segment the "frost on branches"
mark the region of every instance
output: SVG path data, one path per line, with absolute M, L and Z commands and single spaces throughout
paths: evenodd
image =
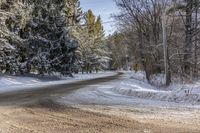
M 20 60 L 18 48 L 19 48 L 23 45 L 24 41 L 19 35 L 20 30 L 24 25 L 25 22 L 28 17 L 27 15 L 28 11 L 21 1 L 13 0 L 6 1 L 4 0 L 0 0 L 0 69 L 1 73 L 4 73 L 15 74 L 19 72 L 20 65 L 19 60 Z
M 40 74 L 51 74 L 55 72 L 58 72 L 64 75 L 70 75 L 72 71 L 72 67 L 74 62 L 75 51 L 78 46 L 78 42 L 74 40 L 69 38 L 68 33 L 67 21 L 67 17 L 65 12 L 66 2 L 65 0 L 39 0 L 33 1 L 25 0 L 21 1 L 19 0 L 13 1 L 8 0 L 6 1 L 0 1 L 1 6 L 0 13 L 0 32 L 1 66 L 0 65 L 1 72 L 11 73 L 14 74 L 18 73 L 20 74 L 36 72 Z

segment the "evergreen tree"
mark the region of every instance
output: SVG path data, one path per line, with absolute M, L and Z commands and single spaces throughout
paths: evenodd
M 5 1 L 1 0 L 0 3 L 0 65 L 1 63 L 0 68 L 1 73 L 4 73 L 15 74 L 19 73 L 21 63 L 20 65 L 20 61 L 21 59 L 20 57 L 20 53 L 19 48 L 23 46 L 25 39 L 24 41 L 21 37 L 20 39 L 20 29 L 23 28 L 26 23 L 26 19 L 27 20 L 29 15 L 29 11 L 27 7 L 22 1 L 16 0 L 9 0 Z
M 66 6 L 65 0 L 37 0 L 32 3 L 33 6 L 32 17 L 28 22 L 25 28 L 25 32 L 23 33 L 23 37 L 28 40 L 27 47 L 28 53 L 28 58 L 26 62 L 27 73 L 36 70 L 41 74 L 47 73 L 51 74 L 54 72 L 59 72 L 62 74 L 70 74 L 74 60 L 74 56 L 75 52 L 74 52 L 78 45 L 76 41 L 69 38 L 68 33 L 67 20 L 65 12 L 65 4 Z
M 81 7 L 80 6 L 80 1 L 78 0 L 66 0 L 65 9 L 64 8 L 67 18 L 68 18 L 68 22 L 67 20 L 69 26 L 71 27 L 69 28 L 74 28 L 78 25 L 81 19 L 83 14 L 82 11 Z
M 82 35 L 86 33 L 83 32 L 83 26 L 81 25 L 81 21 L 83 18 L 83 14 L 82 10 L 80 6 L 80 1 L 78 0 L 67 0 L 65 8 L 65 12 L 68 19 L 67 24 L 69 27 L 69 37 L 74 38 L 79 42 L 80 45 L 81 43 L 85 38 L 82 38 Z M 76 51 L 75 62 L 73 66 L 73 70 L 72 71 L 76 73 L 78 73 L 80 69 L 81 64 L 80 61 L 80 55 L 77 49 Z
M 76 66 L 81 66 L 84 71 L 90 72 L 104 68 L 107 61 L 108 51 L 104 39 L 104 32 L 100 16 L 96 18 L 92 11 L 90 10 L 84 15 L 81 9 L 79 0 L 4 0 L 0 0 L 0 50 L 0 71 L 12 74 L 22 74 L 36 72 L 40 74 L 51 74 L 58 72 L 64 75 L 69 75 L 74 71 L 80 69 Z M 81 45 L 75 53 L 79 43 Z
M 109 59 L 108 56 L 109 56 L 107 47 L 105 41 L 104 32 L 100 16 L 96 17 L 91 10 L 88 10 L 88 11 L 85 16 L 85 21 L 87 29 L 88 38 L 87 39 L 87 43 L 86 45 L 88 50 L 87 51 L 86 53 L 83 53 L 83 55 L 87 55 L 83 62 L 84 69 L 85 67 L 87 71 L 97 70 L 95 71 L 97 71 L 100 69 L 104 69 L 108 66 L 107 65 Z M 86 51 L 84 48 L 83 52 L 85 52 Z

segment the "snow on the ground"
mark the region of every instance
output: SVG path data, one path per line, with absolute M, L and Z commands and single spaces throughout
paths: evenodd
M 156 86 L 150 85 L 145 78 L 144 72 L 136 72 L 138 73 L 130 72 L 124 72 L 125 74 L 119 79 L 108 83 L 90 86 L 76 91 L 63 97 L 66 101 L 79 102 L 87 104 L 97 104 L 120 105 L 139 105 L 144 104 L 150 105 L 154 104 L 163 105 L 193 105 L 197 106 L 200 105 L 200 81 L 196 81 L 195 83 L 191 84 L 180 84 L 179 82 L 175 82 L 167 88 L 159 87 L 163 82 L 162 75 L 156 76 L 153 77 L 153 82 L 157 84 Z M 29 89 L 33 89 L 39 87 L 43 87 L 47 86 L 64 84 L 69 83 L 73 83 L 78 81 L 115 75 L 117 73 L 111 72 L 103 72 L 96 74 L 78 74 L 74 76 L 74 78 L 62 78 L 66 80 L 52 81 L 45 82 L 39 79 L 35 78 L 28 77 L 24 77 L 6 76 L 0 77 L 0 93 L 19 90 Z
M 73 78 L 66 77 L 62 77 L 62 80 L 51 81 L 47 81 L 36 78 L 30 77 L 11 76 L 1 76 L 0 79 L 0 93 L 8 92 L 13 91 L 23 90 L 28 89 L 33 89 L 35 88 L 48 86 L 53 85 L 57 85 L 69 83 L 77 82 L 79 81 L 93 79 L 98 78 L 115 75 L 117 73 L 113 72 L 100 72 L 98 73 L 88 74 L 84 74 L 78 73 L 80 74 L 75 74 Z
M 147 83 L 144 79 L 145 76 L 143 72 L 139 72 L 137 73 L 129 73 L 129 77 L 127 77 L 127 79 L 119 83 L 114 87 L 113 87 L 112 91 L 119 94 L 126 95 L 138 98 L 145 99 L 156 100 L 172 102 L 179 103 L 188 104 L 186 103 L 198 105 L 200 104 L 200 82 L 198 82 L 191 84 L 184 84 L 184 85 L 180 83 L 172 83 L 169 87 L 165 88 L 161 87 L 155 87 L 160 85 L 163 84 L 163 79 L 161 75 L 158 75 L 158 78 L 154 77 L 154 81 L 152 81 L 158 85 L 154 86 L 153 86 Z
M 125 72 L 124 76 L 120 79 L 113 81 L 109 83 L 102 84 L 89 86 L 79 90 L 77 90 L 70 94 L 64 95 L 58 100 L 62 103 L 72 104 L 77 105 L 86 105 L 90 104 L 94 105 L 123 106 L 149 106 L 170 107 L 185 107 L 200 108 L 200 83 L 181 85 L 183 84 L 174 83 L 167 88 L 160 88 L 156 86 L 151 85 L 146 81 L 144 72 L 136 72 L 138 73 L 130 72 Z M 158 78 L 153 78 L 160 80 L 153 83 L 159 83 L 163 80 Z
M 19 85 L 26 84 L 35 83 L 42 82 L 38 79 L 29 77 L 21 77 L 7 76 L 3 76 L 5 77 L 0 77 L 0 88 L 8 86 Z

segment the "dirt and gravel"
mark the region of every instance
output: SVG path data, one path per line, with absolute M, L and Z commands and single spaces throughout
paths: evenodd
M 29 90 L 21 92 L 15 92 L 7 94 L 0 94 L 0 132 L 5 133 L 58 133 L 75 132 L 79 133 L 84 132 L 103 132 L 122 133 L 126 132 L 135 133 L 192 133 L 200 133 L 200 111 L 197 109 L 173 108 L 151 107 L 131 107 L 103 106 L 89 105 L 65 106 L 57 103 L 54 99 L 59 95 L 66 93 L 70 93 L 70 91 L 74 89 L 78 89 L 91 84 L 91 81 L 81 82 L 80 81 L 79 85 L 63 85 L 57 88 L 50 87 L 45 89 L 33 90 Z M 112 80 L 117 79 L 119 75 L 102 79 L 91 80 L 92 84 L 105 82 Z
M 5 133 L 27 133 L 31 132 L 36 133 L 54 133 L 77 132 L 102 132 L 109 133 L 107 132 L 120 133 L 128 132 L 135 133 L 176 133 L 180 132 L 189 133 L 195 132 L 198 133 L 200 132 L 199 125 L 196 120 L 191 118 L 182 117 L 180 118 L 185 119 L 181 122 L 179 118 L 180 115 L 176 116 L 171 113 L 166 116 L 165 111 L 163 114 L 159 113 L 158 114 L 146 112 L 148 110 L 133 109 L 121 110 L 113 108 L 89 107 L 76 108 L 72 107 L 65 107 L 57 104 L 50 100 L 46 100 L 31 104 L 22 105 L 14 106 L 4 106 L 0 107 L 0 132 Z

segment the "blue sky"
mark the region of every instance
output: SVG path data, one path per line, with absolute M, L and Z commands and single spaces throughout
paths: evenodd
M 102 19 L 104 28 L 106 35 L 108 35 L 114 32 L 115 28 L 114 24 L 113 22 L 111 23 L 106 23 L 104 22 L 112 21 L 114 20 L 110 17 L 110 16 L 118 11 L 114 1 L 112 0 L 80 0 L 82 9 L 84 10 L 82 11 L 86 11 L 90 9 L 93 11 L 96 16 L 100 15 Z

